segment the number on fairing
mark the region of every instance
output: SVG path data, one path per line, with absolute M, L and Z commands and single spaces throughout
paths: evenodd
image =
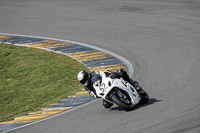
M 104 92 L 105 84 L 103 83 L 100 87 L 99 85 L 99 89 L 103 92 Z

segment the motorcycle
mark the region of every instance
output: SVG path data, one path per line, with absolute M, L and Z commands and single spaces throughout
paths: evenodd
M 115 104 L 119 106 L 121 108 L 125 110 L 133 110 L 136 105 L 140 104 L 144 104 L 148 103 L 149 99 L 149 97 L 147 93 L 142 89 L 139 90 L 141 91 L 137 91 L 130 83 L 126 81 L 122 78 L 118 79 L 120 78 L 110 77 L 103 72 L 98 74 L 97 74 L 92 77 L 93 86 L 96 91 L 96 95 L 101 98 L 113 104 Z

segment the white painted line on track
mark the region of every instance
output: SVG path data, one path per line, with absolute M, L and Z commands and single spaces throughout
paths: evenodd
M 16 130 L 17 129 L 29 126 L 30 125 L 36 124 L 43 121 L 54 118 L 61 115 L 72 111 L 80 108 L 84 106 L 89 105 L 89 104 L 94 102 L 98 100 L 101 100 L 99 99 L 95 99 L 89 102 L 76 107 L 70 109 L 62 112 L 58 114 L 53 115 L 40 120 L 33 122 L 32 122 L 28 124 L 23 125 L 9 130 L 4 131 L 1 133 L 5 133 Z
M 68 40 L 58 39 L 46 37 L 33 36 L 27 35 L 10 34 L 4 33 L 0 33 L 0 35 L 4 35 L 17 36 L 29 37 L 36 38 L 46 39 L 49 40 L 47 39 L 52 40 L 61 41 L 65 42 L 72 43 L 84 46 L 98 50 L 109 54 L 117 58 L 123 62 L 127 66 L 130 77 L 132 77 L 134 73 L 134 69 L 132 65 L 129 61 L 122 57 L 114 53 L 104 49 L 98 47 L 83 43 L 72 41 Z

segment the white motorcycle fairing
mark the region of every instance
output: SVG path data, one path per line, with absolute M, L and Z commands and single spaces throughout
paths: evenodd
M 114 90 L 113 89 L 117 88 L 122 90 L 126 92 L 127 92 L 127 93 L 131 99 L 132 106 L 133 105 L 135 105 L 139 103 L 141 99 L 140 95 L 139 95 L 134 87 L 128 82 L 124 80 L 122 79 L 124 78 L 117 79 L 113 79 L 109 77 L 108 76 L 107 78 L 105 73 L 100 73 L 98 74 L 102 77 L 101 79 L 96 81 L 93 85 L 94 89 L 95 88 L 97 96 L 100 97 L 101 97 L 106 100 L 112 103 L 114 102 L 109 99 L 110 92 Z

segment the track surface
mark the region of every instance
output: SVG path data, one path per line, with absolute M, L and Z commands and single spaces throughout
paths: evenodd
M 197 0 L 55 0 L 0 0 L 0 33 L 6 33 L 21 34 L 50 37 L 71 40 L 86 43 L 106 49 L 126 58 L 132 63 L 135 69 L 134 77 L 143 87 L 149 94 L 151 98 L 149 105 L 138 108 L 130 112 L 123 111 L 114 106 L 111 110 L 106 110 L 101 106 L 102 102 L 100 99 L 85 106 L 52 119 L 47 120 L 33 125 L 12 131 L 18 133 L 65 133 L 98 133 L 103 132 L 116 133 L 152 133 L 177 133 L 181 132 L 196 133 L 200 133 L 200 30 L 200 2 Z

